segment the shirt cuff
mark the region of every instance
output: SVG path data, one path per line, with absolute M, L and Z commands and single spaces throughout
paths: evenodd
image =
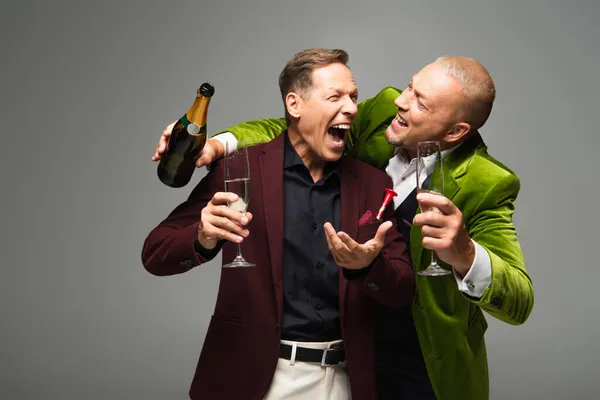
M 211 137 L 211 139 L 215 139 L 221 142 L 226 150 L 224 156 L 228 156 L 232 153 L 236 151 L 237 147 L 238 139 L 230 132 L 228 131 Z M 228 147 L 230 151 L 227 151 Z
M 454 276 L 458 285 L 459 290 L 472 297 L 481 298 L 486 289 L 488 288 L 492 280 L 492 275 L 491 260 L 486 250 L 476 242 L 472 240 L 475 247 L 475 258 L 473 264 L 464 278 L 460 277 L 457 272 L 453 270 Z

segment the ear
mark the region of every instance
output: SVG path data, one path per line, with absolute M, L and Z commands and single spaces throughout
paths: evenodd
M 286 108 L 288 113 L 291 117 L 296 119 L 300 117 L 301 111 L 301 98 L 297 93 L 291 92 L 286 95 L 285 102 Z
M 459 143 L 471 130 L 471 125 L 465 122 L 459 122 L 451 127 L 449 131 L 445 135 L 443 141 L 449 143 Z

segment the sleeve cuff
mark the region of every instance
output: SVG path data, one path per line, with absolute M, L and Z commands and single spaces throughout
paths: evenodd
M 472 239 L 476 252 L 474 262 L 466 275 L 462 279 L 453 269 L 454 276 L 458 286 L 459 290 L 472 297 L 481 298 L 486 289 L 488 288 L 492 280 L 492 275 L 491 260 L 486 250 Z
M 194 241 L 194 248 L 196 252 L 200 256 L 205 259 L 211 259 L 215 257 L 221 249 L 224 243 L 224 241 L 222 240 L 218 241 L 216 246 L 212 249 L 207 249 L 202 246 L 196 236 L 195 240 Z
M 374 260 L 374 261 L 366 267 L 360 269 L 354 270 L 343 268 L 343 274 L 345 279 L 350 281 L 355 280 L 357 280 L 364 277 L 368 275 L 368 274 L 371 270 L 374 264 L 374 262 L 378 260 L 379 256 Z
M 210 137 L 213 139 L 215 139 L 221 142 L 226 150 L 224 155 L 225 157 L 236 151 L 238 141 L 236 137 L 230 132 L 229 131 Z

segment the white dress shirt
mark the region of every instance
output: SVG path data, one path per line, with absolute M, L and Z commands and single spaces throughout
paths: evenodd
M 472 239 L 476 252 L 474 262 L 465 277 L 461 278 L 453 268 L 453 273 L 459 290 L 473 297 L 480 298 L 491 283 L 492 277 L 491 260 L 486 250 Z M 392 178 L 394 191 L 399 195 L 393 198 L 396 209 L 416 187 L 416 158 L 409 160 L 405 157 L 404 152 L 398 150 L 390 160 L 385 170 L 388 175 Z M 226 132 L 213 137 L 224 144 L 229 143 L 230 152 L 237 148 L 237 140 L 231 132 Z M 434 166 L 433 157 L 423 159 L 426 168 L 421 169 L 421 174 L 420 179 L 425 180 L 429 174 L 433 171 Z M 443 159 L 459 146 L 456 146 L 441 152 Z

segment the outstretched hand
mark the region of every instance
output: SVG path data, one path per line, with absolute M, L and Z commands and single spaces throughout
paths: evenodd
M 329 249 L 337 265 L 341 267 L 354 270 L 364 268 L 370 265 L 380 252 L 384 245 L 387 232 L 393 225 L 391 221 L 387 221 L 380 225 L 374 237 L 363 244 L 359 244 L 343 231 L 337 232 L 329 222 L 325 223 L 324 227 Z

